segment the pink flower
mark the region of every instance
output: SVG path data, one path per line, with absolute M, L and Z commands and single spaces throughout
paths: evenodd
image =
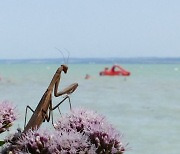
M 4 132 L 4 131 L 8 130 L 8 129 L 16 119 L 17 118 L 17 114 L 16 113 L 15 108 L 11 103 L 7 101 L 4 101 L 0 103 L 0 133 Z

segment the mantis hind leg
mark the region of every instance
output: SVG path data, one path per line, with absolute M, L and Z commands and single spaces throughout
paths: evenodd
M 52 110 L 56 110 L 54 109 L 59 108 L 59 104 L 60 106 L 67 98 L 69 101 L 70 109 L 71 111 L 71 106 L 70 97 L 67 95 L 62 101 L 52 108 Z
M 25 129 L 26 124 L 27 112 L 29 108 L 34 114 L 34 110 L 28 105 L 29 106 L 26 106 L 25 118 L 24 127 Z
M 57 106 L 59 113 L 61 116 L 62 118 L 62 114 L 60 110 L 59 106 Z M 69 97 L 70 110 L 72 109 L 70 99 Z M 59 103 L 59 105 L 60 105 L 60 104 Z
M 61 113 L 59 107 L 67 98 L 69 100 L 70 108 L 71 111 L 71 106 L 70 97 L 67 95 L 63 100 L 59 102 L 56 106 L 52 107 L 52 103 L 50 104 L 49 109 L 49 116 L 50 114 L 52 119 L 52 124 L 54 127 L 53 113 L 52 111 L 56 109 L 57 107 L 61 115 Z M 49 117 L 50 120 L 50 116 Z M 51 114 L 52 114 L 53 115 L 51 115 Z

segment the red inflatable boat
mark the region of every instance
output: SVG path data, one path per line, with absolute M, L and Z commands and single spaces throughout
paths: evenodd
M 118 65 L 113 65 L 111 69 L 105 68 L 103 72 L 102 70 L 99 74 L 101 76 L 128 76 L 131 74 L 129 73 L 131 72 L 127 71 Z

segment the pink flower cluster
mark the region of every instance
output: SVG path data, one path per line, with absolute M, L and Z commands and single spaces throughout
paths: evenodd
M 56 130 L 50 131 L 41 129 L 30 130 L 25 133 L 21 135 L 17 141 L 15 147 L 11 146 L 8 151 L 8 147 L 3 151 L 6 151 L 17 154 L 27 153 L 38 154 L 42 154 L 40 153 L 47 154 L 84 154 L 123 154 L 125 150 L 121 140 L 121 136 L 118 131 L 113 128 L 113 126 L 106 121 L 105 117 L 98 114 L 95 112 L 81 108 L 75 110 L 59 119 L 59 120 L 55 125 Z
M 123 145 L 121 141 L 121 136 L 115 128 L 110 124 L 106 121 L 105 117 L 98 114 L 95 112 L 81 108 L 79 109 L 73 110 L 71 114 L 68 114 L 60 119 L 59 120 L 55 126 L 57 130 L 61 130 L 66 129 L 70 131 L 72 129 L 83 134 L 87 136 L 92 145 L 95 145 L 96 149 L 96 153 L 116 153 L 121 154 L 125 151 L 125 147 Z
M 15 108 L 11 103 L 7 101 L 4 101 L 0 103 L 0 133 L 4 132 L 4 131 L 8 130 L 8 129 L 16 119 L 17 118 L 17 114 L 16 113 Z
M 47 130 L 39 129 L 37 130 L 30 130 L 28 131 L 20 137 L 16 144 L 15 148 L 11 148 L 9 152 L 13 153 L 14 154 L 18 154 L 27 153 L 38 154 L 42 153 L 43 154 L 89 154 L 95 154 L 96 149 L 94 145 L 91 144 L 88 140 L 87 136 L 83 135 L 83 134 L 73 130 L 71 131 L 64 131 L 66 130 L 59 131 L 53 130 L 55 131 L 51 132 Z

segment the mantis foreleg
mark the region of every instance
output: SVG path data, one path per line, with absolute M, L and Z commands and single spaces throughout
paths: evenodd
M 78 83 L 75 83 L 70 85 L 66 88 L 63 90 L 58 92 L 58 88 L 60 80 L 60 77 L 59 77 L 56 82 L 54 88 L 54 96 L 57 97 L 58 97 L 65 94 L 69 94 L 73 93 L 76 89 L 78 85 Z

